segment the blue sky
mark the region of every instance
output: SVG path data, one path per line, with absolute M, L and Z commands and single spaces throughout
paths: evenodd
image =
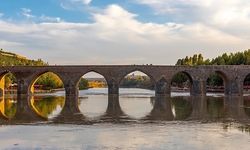
M 247 0 L 229 0 L 225 1 L 207 0 L 199 1 L 201 0 L 0 0 L 0 47 L 7 50 L 21 54 L 33 59 L 41 58 L 51 64 L 160 64 L 175 64 L 177 59 L 196 53 L 201 53 L 208 58 L 214 57 L 225 52 L 232 52 L 245 50 L 250 48 L 249 44 L 250 38 L 250 2 Z
M 165 17 L 154 14 L 153 10 L 149 7 L 145 5 L 141 5 L 137 3 L 130 0 L 126 1 L 112 0 L 93 0 L 86 4 L 87 0 L 73 0 L 2 0 L 0 7 L 0 10 L 5 13 L 4 18 L 11 18 L 15 20 L 22 21 L 23 17 L 22 12 L 22 8 L 26 8 L 32 11 L 32 15 L 39 16 L 46 15 L 44 16 L 57 17 L 61 18 L 65 21 L 70 22 L 91 22 L 91 13 L 101 11 L 101 9 L 104 9 L 111 4 L 116 4 L 133 13 L 139 14 L 137 18 L 141 21 L 147 22 L 152 20 L 156 22 L 164 22 L 169 19 Z

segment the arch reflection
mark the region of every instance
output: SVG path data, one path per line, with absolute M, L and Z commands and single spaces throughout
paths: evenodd
M 216 119 L 223 118 L 225 114 L 224 105 L 224 97 L 207 97 L 206 101 L 207 103 L 207 111 L 209 118 L 214 119 Z
M 244 97 L 244 105 L 243 103 L 244 107 L 244 110 L 246 115 L 250 118 L 250 97 L 249 96 L 245 96 L 247 97 Z
M 119 91 L 119 102 L 122 108 L 126 114 L 132 118 L 134 118 L 139 119 L 144 117 L 151 111 L 153 107 L 151 104 L 151 97 L 155 94 L 153 90 L 154 88 L 155 82 L 152 76 L 143 72 L 139 70 L 134 70 L 125 74 L 121 80 L 119 86 L 120 86 Z
M 81 112 L 87 117 L 92 119 L 97 118 L 104 114 L 107 106 L 108 104 L 108 85 L 105 77 L 99 73 L 95 71 L 89 71 L 84 74 L 79 80 L 78 84 L 79 90 L 79 105 L 78 105 Z
M 122 122 L 120 123 L 135 121 L 153 120 L 160 121 L 165 120 L 169 121 L 174 120 L 183 120 L 216 121 L 240 121 L 249 122 L 250 116 L 250 97 L 184 97 L 174 97 L 162 96 L 150 97 L 148 103 L 153 107 L 149 113 L 141 115 L 141 118 L 136 118 L 126 115 L 119 104 L 119 95 L 113 95 L 108 97 L 112 104 L 106 106 L 106 111 L 95 118 L 85 118 L 85 114 L 77 113 L 73 114 L 68 111 L 62 111 L 64 103 L 64 97 L 57 96 L 39 95 L 40 96 L 27 97 L 18 99 L 18 101 L 12 97 L 6 97 L 0 100 L 0 106 L 1 118 L 5 119 L 4 123 L 25 123 L 30 122 L 35 123 L 38 121 L 45 121 L 50 120 L 56 123 L 71 123 L 75 124 L 82 123 L 82 124 L 100 122 Z M 144 105 L 140 103 L 140 107 L 144 107 Z M 33 110 L 30 109 L 32 105 Z
M 10 119 L 14 117 L 16 113 L 17 107 L 17 101 L 16 97 L 12 96 L 5 96 L 7 95 L 0 97 L 0 116 L 4 119 Z
M 171 100 L 172 110 L 174 117 L 175 120 L 184 120 L 188 118 L 191 114 L 193 109 L 192 106 L 193 108 L 191 101 L 191 97 L 172 97 Z
M 62 96 L 32 96 L 31 99 L 31 105 L 33 109 L 39 116 L 49 119 L 53 118 L 60 114 L 60 113 L 63 108 L 65 102 L 65 98 Z

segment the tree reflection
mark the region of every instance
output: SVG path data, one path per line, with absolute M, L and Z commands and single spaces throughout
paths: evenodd
M 16 98 L 12 97 L 1 97 L 0 102 L 0 110 L 2 117 L 7 118 L 5 119 L 10 119 L 14 117 L 16 113 L 17 107 Z
M 249 118 L 250 116 L 250 97 L 244 97 L 244 107 L 245 113 Z
M 172 97 L 172 101 L 171 99 L 172 105 L 172 110 L 176 120 L 182 120 L 186 119 L 191 115 L 192 111 L 192 105 L 189 100 L 189 97 Z
M 65 98 L 62 96 L 36 96 L 31 99 L 31 103 L 33 107 L 34 110 L 41 116 L 46 117 L 44 118 L 49 118 L 53 117 L 53 114 L 56 113 L 58 114 L 63 107 L 65 102 Z M 58 109 L 59 107 L 59 111 Z
M 225 112 L 224 111 L 224 101 L 223 97 L 207 97 L 207 112 L 208 110 L 209 117 L 214 118 L 219 118 L 223 117 Z

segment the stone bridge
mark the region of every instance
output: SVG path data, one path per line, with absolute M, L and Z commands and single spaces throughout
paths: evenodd
M 122 79 L 127 75 L 132 72 L 136 71 L 140 71 L 144 73 L 149 76 L 155 85 L 155 96 L 169 96 L 171 92 L 171 81 L 174 75 L 180 72 L 186 74 L 191 82 L 190 93 L 193 96 L 202 96 L 206 95 L 206 82 L 210 75 L 216 73 L 220 75 L 224 81 L 225 93 L 226 96 L 239 96 L 243 95 L 243 82 L 246 77 L 250 72 L 250 66 L 246 65 L 234 65 L 216 66 L 218 65 L 210 66 L 176 66 L 142 65 L 82 65 L 80 66 L 4 66 L 0 67 L 0 89 L 1 96 L 4 92 L 4 82 L 3 77 L 8 73 L 12 73 L 16 78 L 18 86 L 17 89 L 17 93 L 18 97 L 26 97 L 32 95 L 32 86 L 38 78 L 41 75 L 48 72 L 52 72 L 59 76 L 63 83 L 64 84 L 66 100 L 65 102 L 66 108 L 70 108 L 71 111 L 76 111 L 78 108 L 78 82 L 82 76 L 89 72 L 94 72 L 98 73 L 104 77 L 108 85 L 109 105 L 108 107 L 112 107 L 119 103 L 116 98 L 119 94 L 119 85 Z

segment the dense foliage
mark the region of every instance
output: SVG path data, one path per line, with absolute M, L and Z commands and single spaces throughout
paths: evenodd
M 47 65 L 49 64 L 44 62 L 40 59 L 36 60 L 30 60 L 25 57 L 12 53 L 3 51 L 3 49 L 0 49 L 0 66 L 15 66 L 19 65 L 19 66 L 23 65 L 34 66 L 42 66 Z
M 138 88 L 153 89 L 154 87 L 154 86 L 151 81 L 149 77 L 148 76 L 134 75 L 131 75 L 127 76 L 122 80 L 120 85 L 121 87 L 132 88 L 132 87 L 134 88 Z
M 40 59 L 36 60 L 30 60 L 25 57 L 18 55 L 14 53 L 3 51 L 3 49 L 0 49 L 0 66 L 18 66 L 16 65 L 25 66 L 45 66 L 49 64 L 47 63 L 46 63 Z M 48 90 L 60 88 L 63 88 L 63 84 L 61 80 L 56 74 L 49 72 L 40 76 L 38 79 L 35 83 L 35 85 L 43 85 L 38 89 L 44 90 Z M 11 84 L 15 84 L 16 82 L 16 80 L 13 74 L 9 73 L 5 75 L 5 88 L 11 87 L 10 86 Z M 84 79 L 81 79 L 79 84 L 80 88 L 80 89 L 84 89 L 88 88 L 88 81 Z
M 63 84 L 60 78 L 55 74 L 53 73 L 50 72 L 46 73 L 40 76 L 36 82 L 34 83 L 37 85 L 42 85 L 42 89 L 45 90 L 49 90 L 59 88 L 63 88 Z
M 25 57 L 18 55 L 14 53 L 3 51 L 3 49 L 0 49 L 0 66 L 27 66 L 25 65 L 32 66 L 42 66 L 47 65 L 49 64 L 44 62 L 40 59 L 36 60 L 30 60 Z M 5 88 L 7 88 L 12 84 L 16 83 L 16 80 L 13 74 L 9 73 L 5 75 Z
M 183 86 L 188 87 L 189 87 L 190 83 L 189 77 L 184 73 L 182 72 L 177 73 L 173 78 L 172 81 L 171 85 L 172 83 L 172 86 L 185 87 Z
M 88 80 L 87 80 L 83 78 L 81 78 L 79 82 L 79 90 L 83 90 L 89 88 L 89 85 Z
M 177 65 L 187 65 L 191 66 L 202 65 L 250 65 L 250 49 L 249 49 L 242 52 L 231 53 L 229 54 L 225 53 L 221 55 L 216 57 L 216 58 L 209 60 L 211 59 L 203 59 L 205 58 L 201 55 L 203 54 L 195 54 L 191 57 L 186 56 L 185 58 L 179 59 L 178 60 L 176 64 Z
M 247 50 L 242 52 L 231 53 L 229 54 L 225 53 L 213 59 L 203 59 L 205 58 L 201 55 L 203 54 L 195 54 L 191 57 L 186 56 L 185 58 L 179 59 L 178 60 L 176 63 L 176 65 L 186 65 L 190 66 L 205 65 L 250 65 L 250 49 Z M 223 85 L 223 81 L 221 77 L 217 74 L 214 74 L 208 79 L 207 84 L 210 86 L 219 86 Z M 186 81 L 188 78 L 184 75 L 177 74 L 173 79 L 173 82 L 179 84 Z M 249 76 L 246 80 L 247 83 L 249 79 L 250 79 Z

